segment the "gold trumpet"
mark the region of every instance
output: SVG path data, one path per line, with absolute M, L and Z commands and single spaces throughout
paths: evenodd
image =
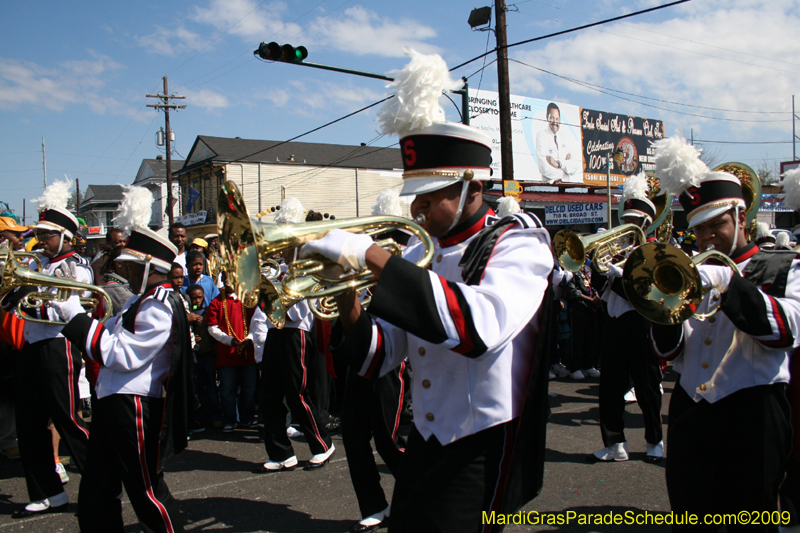
M 39 272 L 43 271 L 43 265 L 38 255 L 34 253 L 18 251 L 13 253 L 15 258 L 22 266 L 28 269 L 29 265 L 29 260 L 33 260 L 37 265 Z
M 104 315 L 100 321 L 104 322 L 112 315 L 113 303 L 108 293 L 98 286 L 20 269 L 18 257 L 13 251 L 9 249 L 2 275 L 2 281 L 0 285 L 0 296 L 19 287 L 41 287 L 58 289 L 55 293 L 45 291 L 31 292 L 21 299 L 14 310 L 17 316 L 27 321 L 32 322 L 62 325 L 67 324 L 64 322 L 33 318 L 24 312 L 24 307 L 33 308 L 45 305 L 52 301 L 64 302 L 71 296 L 73 291 L 94 293 L 104 300 Z M 81 297 L 81 305 L 92 314 L 99 303 L 99 298 Z
M 715 250 L 710 250 L 691 258 L 677 247 L 657 242 L 653 242 L 642 246 L 632 252 L 626 263 L 622 279 L 625 293 L 629 301 L 639 313 L 651 322 L 668 325 L 679 324 L 691 317 L 700 320 L 705 320 L 717 312 L 718 307 L 708 313 L 702 314 L 696 313 L 708 290 L 703 289 L 698 266 L 711 259 L 721 261 L 738 273 L 739 269 L 727 255 Z
M 615 257 L 621 255 L 625 257 L 635 248 L 647 241 L 643 230 L 635 224 L 625 224 L 598 234 L 583 236 L 569 230 L 561 230 L 553 237 L 553 248 L 555 256 L 562 268 L 571 272 L 577 272 L 585 263 L 586 255 L 594 251 L 593 268 L 599 273 L 605 275 L 608 271 L 608 265 L 613 263 L 621 267 L 625 260 L 615 262 Z
M 329 297 L 352 290 L 360 291 L 376 283 L 369 269 L 341 277 L 327 276 L 326 271 L 342 268 L 330 261 L 312 258 L 295 261 L 279 286 L 261 276 L 261 264 L 276 253 L 297 248 L 313 240 L 321 238 L 335 228 L 373 236 L 393 229 L 402 229 L 418 237 L 425 247 L 425 255 L 416 265 L 426 267 L 434 257 L 434 245 L 432 239 L 420 225 L 400 217 L 376 216 L 345 220 L 323 221 L 282 225 L 263 223 L 250 217 L 238 188 L 234 182 L 228 181 L 222 185 L 219 196 L 218 213 L 221 255 L 228 282 L 245 305 L 253 308 L 260 299 L 270 321 L 279 328 L 283 326 L 288 309 L 301 299 L 315 299 Z M 399 247 L 389 245 L 389 251 L 399 254 Z

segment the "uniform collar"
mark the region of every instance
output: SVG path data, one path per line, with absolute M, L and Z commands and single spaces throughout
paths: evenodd
M 454 227 L 443 239 L 439 239 L 440 246 L 444 248 L 458 244 L 468 239 L 485 227 L 487 217 L 495 215 L 494 211 L 490 209 L 488 205 L 484 203 L 475 214 L 468 219 Z
M 163 281 L 165 282 L 160 282 L 152 285 L 147 288 L 144 293 L 144 297 L 151 295 L 159 288 L 163 288 L 167 290 L 173 290 L 172 284 L 168 281 Z
M 66 252 L 55 257 L 49 260 L 49 264 L 54 264 L 67 258 L 76 254 L 77 253 L 73 250 L 68 251 L 70 252 Z
M 735 250 L 733 254 L 729 257 L 737 264 L 749 259 L 759 251 L 761 250 L 756 244 L 752 243 L 748 243 L 748 244 Z

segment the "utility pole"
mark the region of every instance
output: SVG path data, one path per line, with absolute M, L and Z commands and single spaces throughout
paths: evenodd
M 81 200 L 80 191 L 79 180 L 80 179 L 76 178 L 76 202 L 75 206 L 76 212 L 76 218 L 80 218 Z
M 167 182 L 167 212 L 169 224 L 172 225 L 174 221 L 174 214 L 172 188 L 171 155 L 171 133 L 169 115 L 170 109 L 183 109 L 187 106 L 170 103 L 170 99 L 185 99 L 185 96 L 171 95 L 168 94 L 168 81 L 166 75 L 163 78 L 163 94 L 147 94 L 146 97 L 160 99 L 162 103 L 154 104 L 147 104 L 147 107 L 152 107 L 158 110 L 160 109 L 164 111 L 165 115 L 166 176 Z
M 23 198 L 23 210 L 22 225 L 25 226 L 26 218 L 26 200 L 27 199 Z
M 495 28 L 497 52 L 497 61 L 499 104 L 500 135 L 501 143 L 502 187 L 505 196 L 506 182 L 514 178 L 510 98 L 506 28 L 506 9 L 505 0 L 495 0 L 495 11 L 496 21 Z
M 46 171 L 46 166 L 45 145 L 45 140 L 43 136 L 42 138 L 42 148 L 43 162 L 44 184 L 44 188 L 48 187 L 47 186 Z
M 799 118 L 795 111 L 795 97 L 793 94 L 792 98 L 793 130 L 793 137 L 792 141 L 793 145 L 793 161 L 797 161 L 796 146 L 796 142 L 798 138 L 796 132 L 795 121 Z

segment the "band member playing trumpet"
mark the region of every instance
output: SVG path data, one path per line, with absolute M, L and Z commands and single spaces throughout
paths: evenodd
M 183 531 L 175 504 L 163 477 L 162 464 L 187 446 L 187 418 L 194 410 L 196 399 L 191 382 L 192 358 L 186 313 L 180 297 L 167 280 L 167 274 L 178 250 L 167 239 L 148 229 L 153 198 L 149 190 L 142 187 L 130 187 L 126 190 L 118 222 L 131 235 L 116 261 L 123 265 L 124 275 L 138 295 L 128 300 L 120 313 L 103 324 L 82 313 L 72 299 L 56 306 L 69 322 L 63 329 L 64 336 L 84 351 L 86 357 L 101 365 L 96 386 L 97 399 L 93 405 L 93 422 L 87 462 L 79 490 L 78 520 L 82 532 L 123 532 L 121 496 L 123 485 L 143 529 L 148 532 L 167 533 Z
M 44 322 L 26 321 L 24 329 L 25 344 L 18 362 L 15 397 L 15 408 L 18 442 L 30 500 L 29 504 L 12 514 L 12 518 L 23 518 L 34 514 L 66 510 L 69 500 L 56 471 L 52 443 L 52 435 L 48 427 L 48 418 L 52 420 L 63 442 L 70 451 L 71 460 L 81 472 L 85 466 L 89 432 L 78 412 L 80 405 L 78 381 L 82 364 L 79 348 L 60 333 L 66 318 L 49 304 L 34 307 L 22 307 L 27 316 Z M 72 239 L 78 228 L 78 220 L 65 209 L 71 183 L 59 181 L 47 187 L 38 202 L 41 212 L 34 230 L 42 248 L 42 274 L 75 281 L 91 285 L 94 277 L 87 261 L 76 255 L 71 246 Z M 10 312 L 26 294 L 39 291 L 48 291 L 48 287 L 33 287 L 23 286 L 5 294 L 2 300 L 2 307 Z
M 628 446 L 624 431 L 625 393 L 633 380 L 636 397 L 644 418 L 646 449 L 645 461 L 658 462 L 663 456 L 661 409 L 661 373 L 658 360 L 651 352 L 649 345 L 649 322 L 636 312 L 624 293 L 620 277 L 623 271 L 611 263 L 603 299 L 607 302 L 609 319 L 602 358 L 602 372 L 600 378 L 599 406 L 601 434 L 605 447 L 586 457 L 588 462 L 609 461 L 624 461 L 629 459 Z M 656 207 L 647 195 L 647 179 L 642 173 L 627 180 L 624 190 L 624 210 L 621 216 L 626 223 L 636 224 L 646 233 L 656 214 Z
M 745 202 L 742 179 L 727 172 L 711 172 L 699 159 L 697 150 L 679 136 L 656 142 L 656 174 L 663 188 L 678 196 L 702 251 L 711 247 L 731 258 L 742 274 L 729 267 L 706 264 L 697 267 L 706 293 L 696 312 L 705 313 L 717 308 L 721 311 L 704 321 L 691 318 L 673 326 L 652 325 L 652 343 L 657 355 L 674 361 L 674 368 L 680 375 L 670 401 L 666 482 L 672 510 L 681 513 L 725 513 L 777 511 L 778 492 L 791 444 L 791 431 L 785 390 L 789 377 L 789 352 L 798 345 L 797 333 L 800 327 L 800 264 L 794 252 L 765 252 L 747 240 Z M 757 531 L 777 531 L 777 524 L 752 527 Z M 716 532 L 717 526 L 706 526 Z
M 340 316 L 333 329 L 331 342 L 335 356 L 346 358 L 354 372 L 367 379 L 383 376 L 407 359 L 413 367 L 414 426 L 397 476 L 389 521 L 389 532 L 449 531 L 462 533 L 497 527 L 482 523 L 481 512 L 511 512 L 532 498 L 541 486 L 547 378 L 546 359 L 538 348 L 553 261 L 548 234 L 533 215 L 518 213 L 490 225 L 492 212 L 483 201 L 483 182 L 490 178 L 492 142 L 488 135 L 467 126 L 444 122 L 438 99 L 444 87 L 454 88 L 441 57 L 412 53 L 411 63 L 395 77 L 393 85 L 403 95 L 379 113 L 384 133 L 399 133 L 405 169 L 402 195 L 416 195 L 410 212 L 436 240 L 431 270 L 413 264 L 423 255 L 421 243 L 413 238 L 401 258 L 375 245 L 368 236 L 335 230 L 303 247 L 301 255 L 323 255 L 346 269 L 369 270 L 379 278 L 369 308 L 363 311 L 354 291 L 337 297 Z M 428 114 L 405 106 L 423 97 Z M 531 484 L 533 495 L 517 483 L 523 478 Z M 520 452 L 519 432 L 526 433 L 525 450 Z M 539 381 L 529 389 L 534 368 Z M 524 468 L 514 458 L 526 457 Z

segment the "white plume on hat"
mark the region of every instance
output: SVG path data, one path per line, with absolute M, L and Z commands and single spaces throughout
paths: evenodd
M 402 207 L 399 198 L 399 191 L 394 188 L 388 188 L 381 191 L 378 196 L 376 203 L 372 208 L 372 215 L 381 215 L 402 216 Z
M 438 102 L 444 91 L 460 89 L 463 85 L 463 80 L 454 81 L 451 77 L 445 61 L 437 54 L 427 55 L 421 54 L 407 47 L 404 52 L 411 57 L 411 61 L 401 70 L 387 73 L 395 79 L 387 87 L 394 90 L 395 96 L 382 105 L 377 117 L 382 134 L 395 134 L 402 137 L 410 132 L 430 126 L 433 122 L 445 122 L 444 110 Z
M 119 213 L 112 221 L 117 222 L 117 226 L 128 234 L 137 229 L 147 228 L 151 218 L 154 199 L 152 192 L 148 189 L 144 187 L 124 185 L 123 200 L 121 204 Z
M 648 198 L 648 185 L 646 176 L 644 172 L 640 172 L 625 181 L 623 191 L 623 202 L 632 199 L 637 199 L 642 200 Z
M 790 241 L 788 233 L 784 232 L 779 232 L 776 237 L 775 248 L 788 248 Z
M 303 207 L 300 201 L 295 197 L 290 197 L 283 200 L 280 206 L 280 210 L 277 211 L 274 217 L 274 222 L 280 224 L 290 224 L 301 223 L 305 221 L 305 215 Z
M 497 216 L 501 218 L 512 214 L 519 213 L 521 210 L 520 206 L 517 200 L 512 196 L 505 196 L 498 201 L 498 207 L 496 212 Z
M 662 189 L 677 196 L 692 186 L 698 186 L 702 180 L 710 171 L 706 164 L 700 158 L 700 151 L 692 145 L 688 144 L 686 139 L 677 131 L 675 136 L 659 140 L 653 143 L 655 150 L 655 175 L 659 178 Z
M 758 222 L 757 227 L 757 232 L 756 239 L 758 240 L 772 235 L 769 226 L 766 222 Z
M 46 187 L 41 197 L 30 201 L 38 205 L 38 210 L 43 211 L 55 208 L 66 209 L 70 194 L 70 190 L 74 182 L 65 177 L 66 181 L 56 181 Z
M 800 168 L 797 168 L 787 171 L 783 174 L 784 206 L 793 210 L 800 210 Z

